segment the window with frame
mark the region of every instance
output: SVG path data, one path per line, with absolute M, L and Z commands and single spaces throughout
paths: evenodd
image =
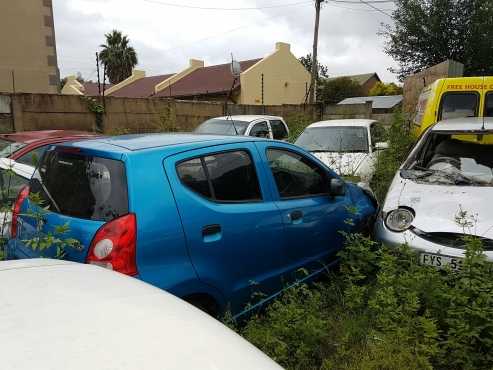
M 286 199 L 298 197 L 304 197 L 327 194 L 328 190 L 327 182 L 328 178 L 327 172 L 307 158 L 297 153 L 281 149 L 267 149 L 267 156 L 269 163 L 279 194 L 282 199 Z
M 249 154 L 245 151 L 232 151 L 227 152 L 211 154 L 179 163 L 177 167 L 178 175 L 183 184 L 193 191 L 208 199 L 220 202 L 253 202 L 262 200 L 260 187 L 254 164 Z
M 288 137 L 288 133 L 284 124 L 279 120 L 271 120 L 270 122 L 273 135 L 273 138 L 277 140 L 283 140 L 287 138 Z
M 439 120 L 468 117 L 473 117 L 477 116 L 479 103 L 479 94 L 475 92 L 449 92 L 442 95 L 438 117 Z
M 250 131 L 249 136 L 265 138 L 269 138 L 269 129 L 266 121 L 262 122 L 260 122 L 255 124 Z
M 485 107 L 484 116 L 487 117 L 493 117 L 493 91 L 491 91 L 487 93 L 485 99 Z
M 386 141 L 386 131 L 382 124 L 378 123 L 373 123 L 370 127 L 370 131 L 371 141 L 373 146 L 377 143 Z

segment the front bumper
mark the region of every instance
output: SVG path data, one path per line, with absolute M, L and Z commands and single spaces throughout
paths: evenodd
M 431 242 L 422 238 L 410 230 L 407 230 L 403 232 L 394 232 L 387 228 L 384 222 L 381 211 L 376 220 L 374 228 L 374 235 L 377 240 L 388 246 L 399 246 L 405 244 L 409 246 L 412 249 L 418 252 L 422 252 L 439 255 L 461 258 L 465 258 L 465 250 Z M 493 251 L 484 251 L 487 260 L 493 262 Z

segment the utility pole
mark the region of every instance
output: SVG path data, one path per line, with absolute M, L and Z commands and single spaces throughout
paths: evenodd
M 325 0 L 315 0 L 315 8 L 316 12 L 314 32 L 314 36 L 312 58 L 312 63 L 311 78 L 309 98 L 309 103 L 311 104 L 315 103 L 315 98 L 316 86 L 318 78 L 318 63 L 317 59 L 318 49 L 318 43 L 319 23 L 320 19 L 321 3 Z
M 98 89 L 99 96 L 101 96 L 101 88 L 100 71 L 99 54 L 100 53 L 96 52 L 96 57 L 97 71 Z

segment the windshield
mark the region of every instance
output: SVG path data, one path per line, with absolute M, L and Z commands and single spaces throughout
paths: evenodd
M 401 170 L 401 176 L 419 182 L 448 185 L 475 186 L 493 186 L 493 133 L 481 135 L 466 133 L 435 133 L 431 132 L 425 140 L 418 151 Z
M 364 127 L 335 127 L 319 127 L 309 128 L 304 131 L 296 141 L 295 144 L 311 152 L 368 152 L 368 130 Z
M 31 192 L 40 194 L 45 204 L 49 206 L 50 210 L 64 215 L 86 219 L 108 221 L 128 213 L 128 200 L 126 176 L 123 162 L 117 160 L 56 151 L 52 150 L 45 153 L 39 168 L 34 174 L 30 184 Z
M 0 139 L 0 158 L 10 157 L 13 153 L 21 149 L 26 146 L 26 144 L 18 142 L 14 142 L 3 139 Z
M 204 134 L 232 135 L 244 135 L 249 123 L 245 121 L 240 121 L 228 119 L 211 119 L 206 121 L 197 127 L 194 132 Z

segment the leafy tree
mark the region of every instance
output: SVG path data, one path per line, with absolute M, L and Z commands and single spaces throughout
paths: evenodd
M 397 95 L 401 95 L 403 92 L 402 86 L 398 86 L 397 84 L 393 83 L 388 83 L 388 84 L 381 82 L 377 82 L 377 84 L 369 91 L 369 95 L 372 96 L 382 96 Z
M 387 39 L 385 51 L 396 60 L 400 68 L 392 71 L 397 73 L 402 81 L 407 75 L 442 62 L 447 59 L 452 59 L 465 64 L 465 75 L 493 75 L 493 11 L 493 2 L 489 0 L 395 0 L 396 9 L 393 13 L 393 23 L 385 26 L 383 33 Z
M 310 53 L 305 56 L 300 57 L 299 60 L 304 67 L 305 67 L 307 71 L 311 73 L 312 63 L 312 54 Z M 326 78 L 328 77 L 328 66 L 324 65 L 319 62 L 318 65 L 319 73 L 318 71 L 319 79 L 323 77 Z
M 129 45 L 130 41 L 127 36 L 123 36 L 121 32 L 114 29 L 112 32 L 105 35 L 106 39 L 106 44 L 100 45 L 103 49 L 100 54 L 100 59 L 103 64 L 106 65 L 106 74 L 111 84 L 116 84 L 131 76 L 133 68 L 138 64 L 137 54 L 134 48 Z
M 346 98 L 353 97 L 361 95 L 361 89 L 360 85 L 349 77 L 340 77 L 333 79 L 327 79 L 321 80 L 318 87 L 317 97 L 320 102 L 335 104 Z

